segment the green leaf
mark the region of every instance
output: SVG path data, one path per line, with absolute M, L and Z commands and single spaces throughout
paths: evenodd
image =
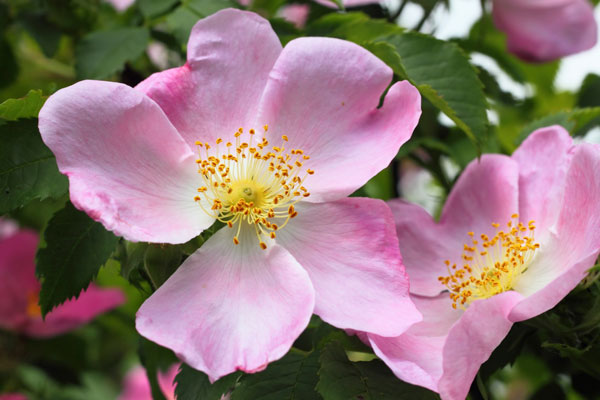
M 483 90 L 483 86 L 478 77 L 475 69 L 469 62 L 468 58 L 456 44 L 447 42 L 425 35 L 413 32 L 408 32 L 389 36 L 383 41 L 379 41 L 365 46 L 389 65 L 400 78 L 406 79 L 416 86 L 422 95 L 443 112 L 479 147 L 486 137 L 488 128 L 487 111 L 487 104 Z
M 0 63 L 0 88 L 6 87 L 13 83 L 16 79 L 18 75 L 19 71 L 19 67 L 17 63 L 11 46 L 5 38 L 0 35 L 0 60 L 2 60 Z
M 575 109 L 571 111 L 564 111 L 549 115 L 536 120 L 530 123 L 523 128 L 517 138 L 519 144 L 526 139 L 532 132 L 540 128 L 555 125 L 559 125 L 563 127 L 573 135 L 577 135 L 592 122 L 600 120 L 600 107 L 587 108 Z
M 67 177 L 59 173 L 54 156 L 42 141 L 37 128 L 37 119 L 28 119 L 14 122 L 8 122 L 0 126 L 0 184 L 0 214 L 4 214 L 25 204 L 34 199 L 57 198 L 67 193 L 68 189 Z
M 321 367 L 319 374 L 320 378 L 317 389 L 324 399 L 331 400 L 429 400 L 440 399 L 436 394 L 423 388 L 408 384 L 400 380 L 392 374 L 385 364 L 378 360 L 366 362 L 353 362 L 349 361 L 342 346 L 336 342 L 332 342 L 325 347 L 320 357 Z
M 181 5 L 166 17 L 166 23 L 179 43 L 184 47 L 187 43 L 191 30 L 194 25 L 202 16 L 197 13 L 185 5 Z
M 42 95 L 42 90 L 30 90 L 25 97 L 17 99 L 9 99 L 0 104 L 0 118 L 9 121 L 15 121 L 24 118 L 37 118 L 38 114 L 44 103 L 47 97 Z
M 292 351 L 283 358 L 269 365 L 265 371 L 255 374 L 243 376 L 239 385 L 232 394 L 232 400 L 318 400 L 322 398 L 315 390 L 318 380 L 317 372 L 319 368 L 318 355 L 316 351 L 306 355 L 299 352 Z
M 580 134 L 582 129 L 588 127 L 589 124 L 593 123 L 598 126 L 600 115 L 600 107 L 590 107 L 586 108 L 575 109 L 570 112 L 569 118 L 575 125 L 572 131 L 575 135 Z
M 161 286 L 175 271 L 181 265 L 182 253 L 180 246 L 157 244 L 150 244 L 147 248 L 144 255 L 144 266 L 150 278 L 155 289 Z
M 125 278 L 129 280 L 132 272 L 143 267 L 145 254 L 149 244 L 142 242 L 125 242 L 124 247 L 124 256 L 121 262 L 121 275 Z
M 252 0 L 250 3 L 250 9 L 254 12 L 259 13 L 257 14 L 268 16 L 272 16 L 276 13 L 279 8 L 285 4 L 285 0 Z
M 507 365 L 513 365 L 517 358 L 521 353 L 526 341 L 535 331 L 534 329 L 523 324 L 515 324 L 501 343 L 492 353 L 488 360 L 481 366 L 478 375 L 483 381 L 487 381 L 493 373 Z
M 61 31 L 53 24 L 47 20 L 43 12 L 27 13 L 20 21 L 20 22 L 31 35 L 36 40 L 45 56 L 50 58 L 54 56 L 59 46 L 61 35 Z
M 352 41 L 359 44 L 396 33 L 402 32 L 403 29 L 382 19 L 373 19 L 360 12 L 353 12 L 349 13 L 332 13 L 328 14 L 314 22 L 309 28 L 309 34 L 313 36 L 330 36 Z
M 79 79 L 101 79 L 106 78 L 118 71 L 122 69 L 125 63 L 137 59 L 145 50 L 150 37 L 148 28 L 120 28 L 114 30 L 93 32 L 85 36 L 78 44 L 75 51 L 76 61 L 76 74 Z
M 163 14 L 170 10 L 179 0 L 138 0 L 137 3 L 138 6 L 143 15 L 147 18 L 155 17 Z
M 239 6 L 235 1 L 227 0 L 187 0 L 183 2 L 191 9 L 203 17 L 211 15 L 222 9 L 227 8 L 234 8 Z
M 175 379 L 176 385 L 175 393 L 177 400 L 220 400 L 221 396 L 229 392 L 235 385 L 241 374 L 240 372 L 235 372 L 222 378 L 211 384 L 206 374 L 192 368 L 183 363 Z
M 600 75 L 592 74 L 588 74 L 585 78 L 583 82 L 580 90 L 578 94 L 577 105 L 580 107 L 593 107 L 600 106 Z
M 187 0 L 166 17 L 166 23 L 179 43 L 184 47 L 187 43 L 192 27 L 197 23 L 199 19 L 206 17 L 224 8 L 230 7 L 233 8 L 237 6 L 234 2 L 227 0 Z
M 40 296 L 40 305 L 43 316 L 56 306 L 73 297 L 78 297 L 81 291 L 87 287 L 97 274 L 101 266 L 106 262 L 116 246 L 118 238 L 111 233 L 105 230 L 101 224 L 90 219 L 85 213 L 75 209 L 71 203 L 67 203 L 64 209 L 57 212 L 49 222 L 44 234 L 46 246 L 38 250 L 36 272 L 42 281 Z
M 146 374 L 151 388 L 153 400 L 166 400 L 165 396 L 160 387 L 158 380 L 158 372 L 160 371 L 165 372 L 174 364 L 178 361 L 173 352 L 168 349 L 158 345 L 144 338 L 140 337 L 139 356 L 142 364 L 146 370 Z
M 391 168 L 385 168 L 367 182 L 364 186 L 364 190 L 368 197 L 381 199 L 386 201 L 396 196 L 394 188 L 395 183 Z
M 559 343 L 543 342 L 541 348 L 552 349 L 558 352 L 561 357 L 568 358 L 574 366 L 592 376 L 596 379 L 600 379 L 600 365 L 597 363 L 600 356 L 600 346 L 588 346 L 582 349 L 577 348 L 563 343 Z

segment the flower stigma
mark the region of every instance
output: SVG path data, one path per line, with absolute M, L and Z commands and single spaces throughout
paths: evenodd
M 299 215 L 294 205 L 303 198 L 309 197 L 310 193 L 303 185 L 308 176 L 314 174 L 313 170 L 303 168 L 306 161 L 311 158 L 300 149 L 292 149 L 288 151 L 285 147 L 288 137 L 282 134 L 282 146 L 270 145 L 266 137 L 269 125 L 264 125 L 262 139 L 257 139 L 255 129 L 250 129 L 246 135 L 241 127 L 234 133 L 235 143 L 225 142 L 219 137 L 215 142 L 214 149 L 209 143 L 195 142 L 198 147 L 198 170 L 203 182 L 197 190 L 199 194 L 193 198 L 207 214 L 220 221 L 236 231 L 232 241 L 236 245 L 240 243 L 239 238 L 243 223 L 254 227 L 260 247 L 266 249 L 265 237 L 275 239 L 277 231 L 285 226 L 289 220 Z M 247 140 L 243 140 L 242 136 L 248 136 Z
M 484 234 L 479 235 L 481 242 L 475 238 L 474 232 L 468 232 L 470 243 L 464 244 L 462 257 L 463 265 L 461 269 L 447 259 L 445 263 L 449 275 L 437 277 L 439 281 L 448 288 L 450 296 L 453 302 L 452 307 L 464 309 L 475 300 L 485 299 L 506 291 L 512 290 L 516 279 L 526 271 L 536 251 L 541 246 L 534 241 L 535 221 L 531 220 L 526 227 L 522 222 L 518 222 L 519 214 L 513 214 L 507 224 L 507 231 L 500 230 L 500 223 L 491 223 L 496 230 L 495 235 L 491 238 Z

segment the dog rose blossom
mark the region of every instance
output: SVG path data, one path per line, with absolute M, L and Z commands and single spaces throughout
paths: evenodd
M 449 196 L 438 224 L 421 207 L 398 200 L 389 202 L 395 217 L 403 260 L 411 282 L 411 297 L 424 318 L 399 337 L 387 338 L 369 332 L 367 337 L 376 354 L 403 380 L 439 392 L 443 400 L 464 400 L 480 366 L 505 337 L 513 323 L 534 317 L 552 308 L 578 284 L 594 264 L 600 251 L 600 146 L 589 144 L 574 145 L 569 135 L 562 127 L 554 126 L 535 131 L 511 157 L 500 155 L 483 155 L 479 163 L 476 159 L 463 172 Z
M 228 8 L 200 21 L 193 28 L 187 48 L 187 64 L 151 76 L 134 88 L 113 82 L 83 81 L 50 96 L 40 113 L 39 127 L 44 141 L 55 154 L 61 172 L 69 176 L 71 201 L 107 228 L 131 241 L 184 243 L 218 221 L 224 225 L 143 304 L 137 315 L 137 329 L 143 336 L 173 350 L 184 362 L 207 373 L 213 381 L 237 369 L 252 372 L 264 369 L 268 363 L 283 356 L 308 323 L 313 312 L 329 323 L 342 328 L 376 332 L 384 336 L 398 336 L 421 317 L 408 297 L 408 281 L 402 266 L 391 211 L 381 200 L 346 197 L 389 164 L 401 145 L 410 137 L 420 115 L 420 95 L 407 81 L 393 84 L 379 109 L 379 100 L 392 78 L 392 70 L 370 53 L 354 43 L 328 38 L 301 38 L 290 42 L 284 49 L 266 20 L 252 13 Z
M 123 391 L 117 400 L 153 400 L 150 383 L 147 376 L 146 370 L 142 366 L 138 366 L 128 372 L 124 380 L 123 387 L 124 385 Z M 158 383 L 163 394 L 167 400 L 175 400 L 175 389 L 174 380 L 178 372 L 179 364 L 174 364 L 165 372 L 159 371 L 157 377 Z
M 508 50 L 524 60 L 541 62 L 550 61 L 594 47 L 597 40 L 597 24 L 595 20 L 593 8 L 588 0 L 494 0 L 492 14 L 496 27 L 507 34 L 507 42 Z
M 0 328 L 30 336 L 39 338 L 56 336 L 72 330 L 90 321 L 97 315 L 108 311 L 122 304 L 125 299 L 123 293 L 117 289 L 101 289 L 92 284 L 75 299 L 68 301 L 50 311 L 43 320 L 38 304 L 39 298 L 40 284 L 35 276 L 35 256 L 39 240 L 36 232 L 23 229 L 13 233 L 0 237 Z M 0 220 L 0 231 L 3 225 L 12 224 L 10 221 Z

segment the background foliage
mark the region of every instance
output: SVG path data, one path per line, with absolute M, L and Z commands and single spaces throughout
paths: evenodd
M 69 203 L 67 178 L 58 173 L 54 156 L 40 139 L 36 117 L 46 98 L 56 90 L 82 79 L 103 79 L 119 81 L 133 86 L 154 72 L 184 63 L 187 37 L 195 21 L 224 7 L 242 7 L 229 0 L 140 0 L 121 13 L 110 4 L 99 0 L 0 0 L 0 213 L 40 232 L 43 240 L 37 255 L 37 275 L 43 281 L 40 306 L 43 314 L 77 294 L 93 280 L 102 285 L 115 285 L 125 289 L 129 300 L 124 306 L 69 334 L 49 340 L 35 340 L 0 331 L 0 391 L 26 392 L 30 399 L 113 399 L 118 395 L 125 372 L 139 362 L 146 367 L 155 399 L 164 399 L 155 375 L 177 361 L 171 352 L 139 337 L 134 328 L 135 311 L 218 226 L 186 244 L 177 246 L 130 243 L 114 236 Z M 511 153 L 534 128 L 559 123 L 577 137 L 583 137 L 600 124 L 600 75 L 589 74 L 577 91 L 562 91 L 553 86 L 560 63 L 526 64 L 506 52 L 505 38 L 494 26 L 487 11 L 465 37 L 441 40 L 419 31 L 434 9 L 449 6 L 448 0 L 405 0 L 388 9 L 377 4 L 341 12 L 303 0 L 311 9 L 306 27 L 298 28 L 277 16 L 285 0 L 255 0 L 249 8 L 268 18 L 284 43 L 303 35 L 333 36 L 355 42 L 373 52 L 393 69 L 396 80 L 408 79 L 423 95 L 423 116 L 411 140 L 404 146 L 393 163 L 355 194 L 385 199 L 412 195 L 396 185 L 405 172 L 417 165 L 430 173 L 429 189 L 434 188 L 432 211 L 436 214 L 462 167 L 483 152 Z M 481 370 L 471 390 L 470 398 L 600 399 L 600 287 L 596 280 L 599 270 L 552 310 L 532 320 L 517 324 Z M 205 375 L 183 364 L 176 379 L 178 399 L 217 400 L 230 390 L 232 400 L 338 400 L 436 399 L 437 394 L 401 382 L 355 337 L 351 337 L 314 317 L 289 354 L 256 375 L 234 373 L 211 385 Z M 476 53 L 490 57 L 504 74 L 525 90 L 519 97 L 498 83 L 497 73 L 472 64 L 469 56 Z M 394 24 L 407 3 L 423 8 L 423 18 L 412 31 Z M 470 0 L 475 8 L 485 4 Z

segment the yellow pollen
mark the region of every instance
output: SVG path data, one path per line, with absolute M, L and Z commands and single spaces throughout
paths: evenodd
M 39 304 L 39 296 L 37 292 L 32 292 L 27 293 L 27 303 L 26 314 L 30 317 L 34 318 L 42 316 L 41 315 L 41 310 Z
M 263 249 L 267 248 L 264 238 L 275 239 L 275 231 L 282 229 L 291 218 L 295 218 L 298 214 L 294 206 L 300 200 L 311 195 L 303 185 L 307 177 L 314 174 L 314 170 L 302 168 L 309 158 L 301 149 L 285 149 L 288 136 L 282 135 L 280 146 L 269 145 L 269 141 L 264 137 L 268 130 L 268 125 L 264 125 L 263 135 L 257 135 L 254 129 L 247 130 L 247 140 L 243 141 L 244 129 L 240 128 L 234 133 L 235 143 L 227 142 L 225 148 L 219 146 L 223 141 L 222 137 L 215 140 L 216 146 L 212 152 L 209 143 L 196 142 L 198 149 L 198 159 L 196 163 L 203 183 L 197 189 L 199 195 L 193 198 L 206 213 L 224 223 L 231 229 L 235 229 L 234 244 L 240 244 L 240 232 L 243 226 L 251 226 L 255 231 L 259 246 Z
M 437 279 L 448 288 L 453 308 L 465 309 L 471 303 L 476 300 L 488 298 L 500 293 L 513 289 L 516 281 L 527 269 L 536 251 L 540 246 L 534 239 L 535 221 L 529 221 L 526 227 L 521 221 L 520 223 L 518 214 L 513 214 L 506 225 L 510 229 L 507 233 L 499 229 L 500 225 L 495 222 L 491 224 L 496 230 L 495 235 L 491 238 L 484 234 L 480 236 L 483 241 L 480 248 L 476 240 L 471 240 L 474 246 L 465 244 L 461 258 L 465 264 L 459 267 L 448 260 L 444 261 L 448 272 L 448 276 L 441 276 Z M 468 232 L 468 237 L 474 237 L 474 232 Z

